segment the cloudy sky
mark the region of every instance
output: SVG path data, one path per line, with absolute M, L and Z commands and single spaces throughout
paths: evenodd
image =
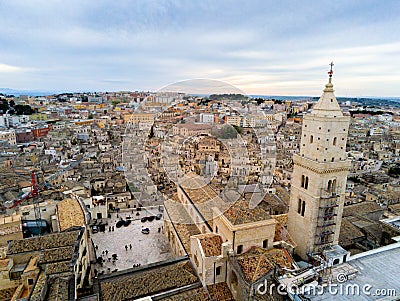
M 334 82 L 337 96 L 400 96 L 400 1 L 395 0 L 373 1 L 306 1 L 264 0 L 258 1 L 180 0 L 172 1 L 152 0 L 115 1 L 55 0 L 31 1 L 1 0 L 0 8 L 0 87 L 7 88 L 53 91 L 75 91 L 156 90 L 171 83 L 187 79 L 202 78 L 221 80 L 234 85 L 250 94 L 279 95 L 319 95 L 327 79 L 328 64 L 333 60 L 335 64 Z

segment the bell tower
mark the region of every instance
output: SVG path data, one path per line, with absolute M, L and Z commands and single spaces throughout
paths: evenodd
M 291 185 L 290 204 L 288 219 L 288 230 L 297 245 L 296 252 L 304 259 L 310 254 L 322 251 L 330 246 L 338 244 L 345 194 L 347 175 L 351 164 L 346 155 L 346 146 L 350 117 L 344 116 L 335 97 L 332 83 L 333 63 L 330 63 L 329 80 L 319 100 L 314 106 L 310 114 L 305 115 L 303 119 L 300 150 L 299 154 L 293 155 L 294 167 Z

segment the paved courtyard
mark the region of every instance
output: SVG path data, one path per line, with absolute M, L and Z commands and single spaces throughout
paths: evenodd
M 159 220 L 141 222 L 140 218 L 146 216 L 146 211 L 141 211 L 140 216 L 136 216 L 136 210 L 133 215 L 131 210 L 118 213 L 112 213 L 110 218 L 106 227 L 106 232 L 100 232 L 92 234 L 92 239 L 94 243 L 98 248 L 96 251 L 96 257 L 102 257 L 105 261 L 102 266 L 96 263 L 96 268 L 98 272 L 109 273 L 116 269 L 121 270 L 131 268 L 138 264 L 144 265 L 169 259 L 174 257 L 167 238 L 163 233 L 163 219 Z M 134 218 L 129 226 L 117 228 L 116 223 L 122 217 L 125 221 L 127 216 Z M 144 234 L 141 232 L 142 228 L 150 228 L 150 234 Z M 117 254 L 118 258 L 114 263 L 112 259 L 112 254 Z M 109 232 L 109 226 L 114 226 L 114 231 Z M 102 253 L 108 249 L 108 255 Z M 129 250 L 124 249 L 126 244 Z M 131 243 L 132 249 L 129 246 Z

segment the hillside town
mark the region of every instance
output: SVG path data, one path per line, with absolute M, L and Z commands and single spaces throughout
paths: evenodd
M 297 100 L 228 95 L 216 97 L 167 91 L 151 92 L 129 92 L 66 93 L 46 96 L 0 95 L 0 301 L 11 300 L 142 300 L 240 301 L 251 300 L 351 300 L 349 296 L 336 296 L 324 289 L 330 284 L 372 285 L 376 288 L 388 290 L 387 295 L 394 300 L 400 296 L 399 258 L 400 254 L 400 107 L 389 104 L 380 108 L 357 99 L 335 99 L 331 69 L 320 99 L 305 98 Z M 324 294 L 314 294 L 312 288 L 321 288 Z M 375 300 L 372 295 L 358 300 Z M 272 286 L 284 288 L 278 292 Z

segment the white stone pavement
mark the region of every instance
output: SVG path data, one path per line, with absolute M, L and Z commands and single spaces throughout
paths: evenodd
M 104 233 L 100 232 L 92 234 L 92 239 L 94 243 L 98 248 L 95 255 L 100 258 L 102 251 L 109 250 L 108 255 L 103 257 L 106 261 L 102 267 L 97 263 L 95 268 L 100 272 L 109 273 L 108 267 L 112 271 L 116 269 L 121 270 L 131 268 L 136 264 L 144 265 L 169 259 L 174 257 L 168 241 L 162 230 L 158 233 L 158 229 L 163 227 L 163 219 L 150 222 L 141 223 L 140 219 L 132 221 L 130 225 L 126 227 L 117 228 L 115 223 L 119 220 L 116 213 L 112 213 L 111 219 L 108 219 L 108 225 Z M 140 216 L 136 216 L 136 211 L 133 215 L 129 210 L 128 212 L 119 212 L 119 217 L 125 218 L 127 216 L 138 218 L 146 216 L 146 211 L 141 211 Z M 142 228 L 150 228 L 150 234 L 141 234 Z M 112 254 L 118 254 L 118 260 L 113 263 L 112 258 Z M 114 231 L 109 232 L 109 226 L 114 226 Z M 128 246 L 128 250 L 124 249 L 126 244 Z M 131 250 L 129 244 L 133 245 Z M 107 258 L 111 258 L 110 262 Z

